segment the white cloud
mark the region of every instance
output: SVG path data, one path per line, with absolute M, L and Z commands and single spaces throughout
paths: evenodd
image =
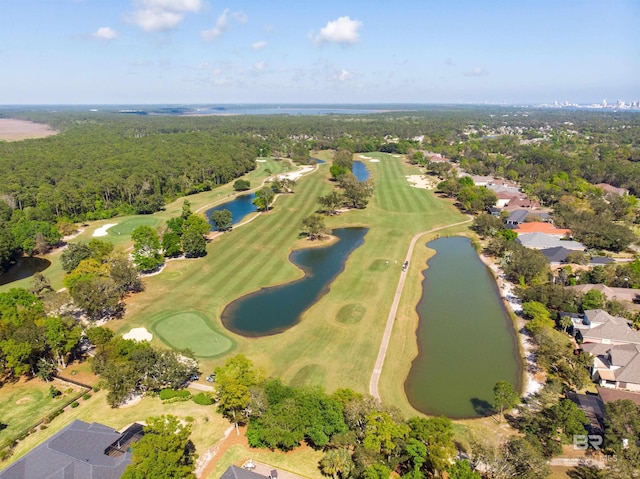
M 210 29 L 201 32 L 201 38 L 206 41 L 213 41 L 222 35 L 229 27 L 229 19 L 230 17 L 237 22 L 241 24 L 245 24 L 248 18 L 246 14 L 240 11 L 230 13 L 228 7 L 219 16 L 214 27 Z
M 260 71 L 264 69 L 266 63 L 264 62 L 266 61 L 261 61 L 256 63 L 255 62 L 254 67 L 255 69 Z
M 94 38 L 97 38 L 103 40 L 112 40 L 116 38 L 117 36 L 117 32 L 111 28 L 109 27 L 101 27 L 97 29 L 97 31 L 92 34 Z
M 257 51 L 263 48 L 267 45 L 267 42 L 265 41 L 258 41 L 251 44 L 251 48 L 255 51 Z
M 339 81 L 341 82 L 346 81 L 354 77 L 354 73 L 349 71 L 345 69 L 343 69 L 337 72 L 336 72 L 331 76 L 331 80 L 335 81 Z
M 203 5 L 203 0 L 139 0 L 134 3 L 138 8 L 127 17 L 128 21 L 137 25 L 147 32 L 165 31 L 174 29 L 181 23 L 188 12 L 197 13 Z
M 478 77 L 488 75 L 488 72 L 479 67 L 474 67 L 471 71 L 465 72 L 463 74 L 464 76 L 469 77 Z
M 343 45 L 356 43 L 359 39 L 359 30 L 364 24 L 358 20 L 351 20 L 349 16 L 345 16 L 333 21 L 329 21 L 326 26 L 321 29 L 319 34 L 315 35 L 313 31 L 310 34 L 310 38 L 316 45 L 320 45 L 324 43 L 338 43 Z

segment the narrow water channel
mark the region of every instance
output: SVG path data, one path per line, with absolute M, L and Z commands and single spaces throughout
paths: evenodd
M 338 241 L 328 246 L 303 249 L 292 252 L 289 259 L 306 273 L 304 277 L 296 281 L 278 286 L 265 288 L 240 298 L 227 306 L 221 316 L 222 322 L 227 329 L 242 336 L 255 337 L 277 334 L 289 328 L 298 322 L 305 311 L 329 291 L 329 286 L 343 269 L 350 254 L 358 247 L 363 244 L 368 228 L 341 228 L 333 230 L 332 234 L 338 237 Z
M 468 239 L 460 237 L 450 237 L 428 242 L 427 247 L 437 250 L 435 256 L 429 259 L 423 282 L 423 295 L 417 307 L 419 318 L 417 337 L 419 352 L 413 363 L 404 387 L 410 403 L 418 410 L 430 415 L 443 415 L 453 418 L 470 418 L 489 414 L 493 398 L 493 386 L 500 380 L 510 381 L 519 391 L 522 379 L 522 365 L 515 332 L 490 271 L 480 259 Z
M 353 161 L 352 171 L 354 175 L 358 181 L 365 181 L 369 179 L 370 173 L 364 162 L 360 161 Z

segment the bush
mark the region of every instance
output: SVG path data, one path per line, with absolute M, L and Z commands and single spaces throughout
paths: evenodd
M 100 391 L 100 387 L 96 385 L 92 387 L 93 392 L 97 393 L 98 392 Z
M 186 416 L 184 419 L 185 422 L 190 423 L 195 421 L 195 419 L 191 416 Z
M 55 398 L 59 397 L 62 393 L 52 385 L 51 385 L 49 389 L 49 395 L 51 398 Z
M 79 403 L 76 401 L 75 401 L 70 404 L 71 409 L 72 408 L 75 408 L 79 406 Z
M 199 405 L 212 405 L 214 402 L 212 398 L 206 394 L 204 393 L 199 393 L 192 398 L 195 403 Z
M 85 393 L 84 395 L 83 393 L 82 399 L 86 401 L 87 400 L 92 397 L 91 396 L 89 393 Z
M 187 400 L 192 396 L 189 392 L 185 390 L 176 390 L 167 388 L 160 391 L 160 399 L 164 401 L 171 400 Z

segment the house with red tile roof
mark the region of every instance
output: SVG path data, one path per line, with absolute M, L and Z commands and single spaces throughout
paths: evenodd
M 518 224 L 514 230 L 518 235 L 522 234 L 535 233 L 542 233 L 561 238 L 564 237 L 569 237 L 571 234 L 571 230 L 569 229 L 558 228 L 550 223 L 542 222 L 526 222 Z

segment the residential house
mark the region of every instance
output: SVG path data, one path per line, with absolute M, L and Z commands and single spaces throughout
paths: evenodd
M 526 219 L 531 213 L 531 211 L 523 209 L 518 209 L 510 213 L 509 217 L 505 221 L 505 225 L 513 227 L 525 223 Z
M 494 179 L 492 176 L 472 175 L 471 176 L 472 180 L 473 179 L 475 187 L 476 186 L 486 186 L 494 181 Z
M 96 423 L 90 424 L 79 420 L 75 421 L 5 469 L 0 472 L 0 479 L 119 479 L 127 466 L 131 463 L 131 454 L 128 450 L 131 444 L 141 438 L 143 434 L 142 425 L 135 423 L 121 433 L 107 426 Z
M 526 222 L 518 224 L 514 230 L 518 235 L 532 233 L 542 233 L 560 238 L 569 237 L 571 234 L 571 229 L 559 228 L 549 223 L 543 222 Z
M 633 329 L 628 321 L 622 317 L 613 316 L 601 309 L 587 310 L 580 321 L 573 320 L 576 339 L 582 339 L 584 343 L 598 343 L 612 345 L 622 345 L 629 344 L 640 345 L 640 331 Z
M 567 263 L 567 256 L 571 253 L 576 251 L 559 246 L 560 247 L 549 248 L 540 250 L 543 255 L 548 259 L 552 266 L 556 266 Z
M 254 472 L 250 469 L 246 469 L 232 465 L 220 476 L 220 479 L 267 479 L 267 476 Z
M 512 206 L 520 208 L 525 208 L 532 209 L 540 208 L 540 203 L 536 200 L 530 199 L 526 197 L 522 198 L 518 198 L 509 203 L 509 206 Z
M 594 185 L 603 191 L 604 195 L 616 195 L 623 196 L 628 194 L 629 192 L 627 189 L 615 187 L 615 186 L 605 183 L 601 183 Z
M 575 241 L 562 240 L 555 236 L 552 236 L 548 234 L 535 232 L 537 233 L 530 233 L 519 235 L 515 240 L 519 242 L 526 248 L 537 249 L 541 250 L 559 247 L 563 247 L 570 250 L 577 251 L 584 251 L 585 248 L 583 244 Z
M 613 300 L 625 303 L 626 306 L 632 309 L 640 309 L 640 289 L 614 287 L 610 287 L 603 284 L 579 284 L 581 285 L 569 286 L 565 288 L 581 294 L 584 294 L 591 290 L 596 290 L 601 292 L 601 294 L 609 300 Z M 601 257 L 593 257 L 592 261 L 597 258 L 603 258 Z M 613 261 L 610 257 L 605 259 Z

